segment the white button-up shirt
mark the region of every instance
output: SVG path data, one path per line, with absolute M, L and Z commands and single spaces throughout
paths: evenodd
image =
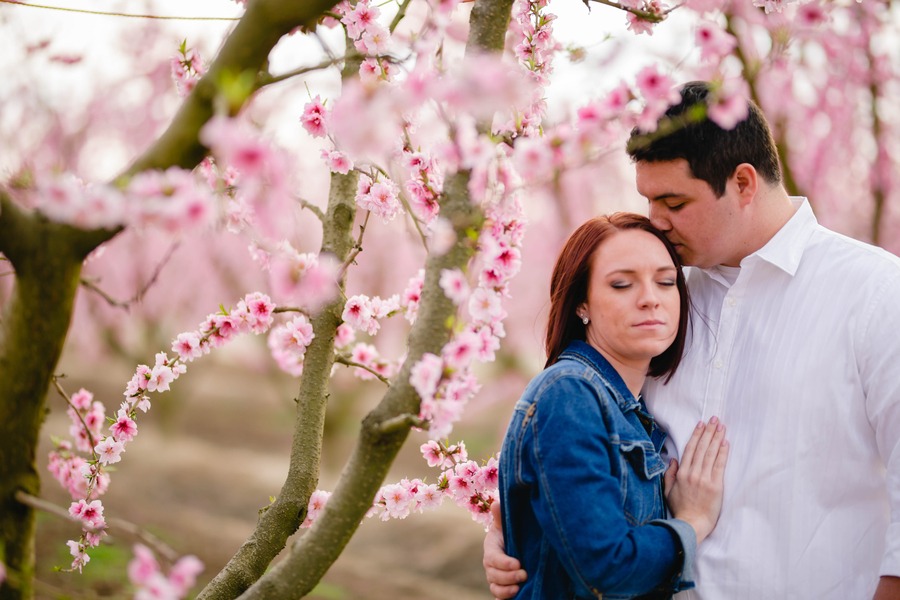
M 880 575 L 900 575 L 900 258 L 819 226 L 806 200 L 795 198 L 796 214 L 763 248 L 743 260 L 737 276 L 719 269 L 690 269 L 688 275 L 694 309 L 686 355 L 669 384 L 649 380 L 645 392 L 650 410 L 670 434 L 669 450 L 680 454 L 697 422 L 717 415 L 724 421 L 731 446 L 725 479 L 724 505 L 717 527 L 700 547 L 695 567 L 697 588 L 678 595 L 678 600 L 871 599 Z

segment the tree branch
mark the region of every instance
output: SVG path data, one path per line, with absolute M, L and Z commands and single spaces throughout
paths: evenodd
M 180 557 L 179 553 L 149 532 L 135 524 L 120 518 L 106 517 L 106 522 L 109 528 L 120 531 L 142 542 L 170 563 L 174 563 Z M 16 500 L 22 504 L 74 523 L 81 524 L 81 521 L 69 514 L 66 509 L 50 502 L 19 490 L 15 495 Z

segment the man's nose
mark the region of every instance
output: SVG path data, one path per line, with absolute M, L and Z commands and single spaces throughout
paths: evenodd
M 671 230 L 671 223 L 668 216 L 668 211 L 662 206 L 660 206 L 656 203 L 651 203 L 649 210 L 649 218 L 653 226 L 665 232 Z

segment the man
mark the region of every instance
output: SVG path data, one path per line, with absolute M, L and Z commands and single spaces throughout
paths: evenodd
M 669 433 L 669 452 L 679 454 L 697 422 L 717 414 L 728 427 L 731 446 L 723 508 L 716 528 L 699 549 L 695 569 L 697 588 L 677 595 L 678 600 L 863 599 L 900 599 L 900 305 L 900 259 L 880 249 L 849 239 L 819 226 L 806 199 L 789 197 L 781 182 L 781 171 L 771 133 L 760 109 L 751 103 L 749 116 L 732 130 L 723 130 L 708 120 L 676 127 L 674 133 L 658 139 L 633 134 L 628 150 L 636 164 L 637 190 L 648 199 L 650 220 L 667 234 L 687 266 L 693 305 L 691 335 L 682 364 L 668 384 L 653 380 L 644 389 L 650 410 Z M 493 529 L 486 538 L 484 562 L 491 590 L 499 598 L 510 598 L 525 575 L 515 560 L 502 554 L 502 533 Z M 666 113 L 676 121 L 710 96 L 709 84 L 694 82 L 682 87 L 682 102 Z

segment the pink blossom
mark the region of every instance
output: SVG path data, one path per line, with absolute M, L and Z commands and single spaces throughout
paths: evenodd
M 300 528 L 307 528 L 312 526 L 324 509 L 325 506 L 332 493 L 324 490 L 320 490 L 316 489 L 311 495 L 308 503 L 307 514 L 305 519 Z
M 469 299 L 468 306 L 468 310 L 471 317 L 478 322 L 489 323 L 501 319 L 505 314 L 502 308 L 499 294 L 492 290 L 486 289 L 483 287 L 479 287 L 474 290 Z
M 272 329 L 268 339 L 268 345 L 276 362 L 282 369 L 295 376 L 302 374 L 303 362 L 307 348 L 315 336 L 312 326 L 305 315 L 298 315 L 288 322 Z
M 396 294 L 384 299 L 379 296 L 371 297 L 369 306 L 375 319 L 382 319 L 391 316 L 400 309 L 399 295 Z
M 104 508 L 102 504 L 98 499 L 87 503 L 83 498 L 71 504 L 68 511 L 71 516 L 79 520 L 85 528 L 92 529 L 99 529 L 105 527 L 106 523 L 103 514 Z
M 328 117 L 328 113 L 324 106 L 324 104 L 318 95 L 305 105 L 303 113 L 300 118 L 301 124 L 309 133 L 315 137 L 323 137 L 327 135 L 327 131 L 326 122 Z
M 439 284 L 445 294 L 455 305 L 459 305 L 467 301 L 470 292 L 468 283 L 462 271 L 457 268 L 455 269 L 444 269 L 441 273 Z
M 462 369 L 468 366 L 476 356 L 481 344 L 480 338 L 470 330 L 463 330 L 447 343 L 442 350 L 442 357 L 447 366 L 453 369 Z
M 420 269 L 415 276 L 410 279 L 400 299 L 401 304 L 406 310 L 406 318 L 410 323 L 414 323 L 416 319 L 420 298 L 424 283 L 424 269 Z
M 180 558 L 171 569 L 169 573 L 168 580 L 174 589 L 178 598 L 183 597 L 195 584 L 197 575 L 202 572 L 204 567 L 202 562 L 195 556 L 191 555 L 187 555 Z
M 301 306 L 312 312 L 317 312 L 329 303 L 335 300 L 339 295 L 338 278 L 341 266 L 336 257 L 330 254 L 321 254 L 316 262 L 305 274 L 301 279 L 296 289 L 296 297 Z
M 443 465 L 444 461 L 444 454 L 438 442 L 434 440 L 430 440 L 420 446 L 420 451 L 425 459 L 429 467 L 435 467 Z
M 666 104 L 666 107 L 675 104 L 680 101 L 680 95 L 672 78 L 659 72 L 658 68 L 653 64 L 642 69 L 637 73 L 635 83 L 643 98 L 649 103 L 654 103 L 658 101 Z
M 828 24 L 831 20 L 830 12 L 832 8 L 830 5 L 817 1 L 803 3 L 798 8 L 795 21 L 798 26 L 805 29 L 813 29 Z
M 649 35 L 653 35 L 653 29 L 656 24 L 653 20 L 645 19 L 629 12 L 626 18 L 628 25 L 628 29 L 637 34 L 645 33 Z M 642 6 L 636 7 L 645 12 L 654 15 L 658 20 L 662 20 L 665 16 L 664 8 L 658 0 L 645 0 Z
M 172 351 L 176 353 L 181 360 L 189 362 L 202 355 L 202 351 L 200 347 L 200 335 L 196 332 L 185 332 L 178 335 L 172 345 Z
M 323 149 L 321 152 L 321 156 L 325 161 L 330 171 L 342 174 L 347 174 L 354 166 L 347 154 L 336 150 L 329 150 Z
M 159 565 L 151 550 L 142 544 L 137 544 L 133 547 L 134 557 L 129 563 L 127 570 L 129 579 L 135 586 L 145 586 L 153 575 L 159 573 L 160 569 Z
M 108 436 L 99 442 L 93 449 L 97 454 L 100 462 L 105 465 L 114 464 L 121 460 L 121 454 L 124 450 L 124 443 L 115 439 L 113 436 Z
M 746 97 L 742 94 L 741 83 L 734 80 L 726 80 L 716 91 L 710 103 L 708 111 L 708 117 L 723 129 L 731 129 L 748 116 L 748 106 Z
M 370 344 L 358 343 L 353 348 L 351 351 L 351 358 L 353 361 L 362 365 L 368 366 L 377 359 L 378 353 L 375 347 Z
M 345 13 L 341 20 L 347 28 L 347 35 L 352 39 L 356 39 L 368 28 L 377 23 L 377 19 L 381 11 L 375 6 L 370 6 L 367 0 L 356 3 L 352 10 Z
M 513 159 L 516 168 L 526 181 L 533 182 L 548 179 L 552 173 L 554 165 L 553 154 L 545 138 L 523 138 L 516 141 Z
M 420 359 L 410 370 L 410 383 L 422 399 L 431 398 L 433 397 L 443 374 L 443 360 L 439 357 L 431 353 L 424 353 Z
M 226 227 L 229 232 L 234 233 L 239 233 L 249 226 L 254 223 L 255 214 L 252 206 L 248 203 L 244 197 L 240 196 L 229 200 L 226 206 Z
M 258 334 L 267 331 L 273 322 L 275 305 L 268 296 L 259 292 L 253 292 L 245 296 L 238 304 L 236 310 L 247 314 L 247 318 L 248 324 L 252 332 Z
M 73 557 L 73 561 L 71 565 L 71 569 L 81 572 L 84 565 L 85 565 L 90 561 L 90 557 L 86 554 L 84 545 L 70 539 L 67 543 L 70 550 L 70 553 Z
M 377 321 L 374 320 L 369 298 L 364 295 L 354 295 L 347 299 L 342 315 L 342 320 L 356 330 L 374 333 L 372 323 L 375 323 L 374 330 L 377 330 Z
M 421 510 L 430 509 L 434 509 L 440 506 L 443 500 L 443 494 L 441 494 L 437 485 L 433 484 L 421 485 L 415 495 L 415 500 L 418 504 Z
M 335 341 L 336 347 L 341 348 L 346 347 L 355 340 L 355 332 L 353 328 L 346 323 L 342 323 L 336 328 Z
M 149 391 L 164 392 L 169 390 L 169 384 L 175 379 L 175 375 L 170 367 L 163 365 L 157 365 L 151 370 L 150 377 L 147 382 L 147 390 Z
M 110 426 L 110 430 L 114 439 L 123 442 L 131 442 L 138 432 L 136 424 L 128 415 L 124 409 L 120 409 L 117 414 L 117 421 Z
M 81 388 L 71 396 L 70 400 L 72 405 L 79 410 L 87 410 L 92 405 L 93 399 L 93 394 L 84 388 Z
M 399 190 L 394 182 L 388 179 L 383 179 L 367 185 L 367 191 L 363 194 L 357 194 L 356 201 L 360 208 L 368 210 L 381 217 L 386 222 L 391 221 L 398 213 L 402 211 L 402 205 L 399 200 L 398 195 Z
M 485 466 L 481 468 L 476 477 L 479 483 L 479 486 L 483 488 L 497 488 L 499 483 L 499 467 L 497 457 L 491 457 Z
M 499 335 L 495 332 L 493 324 L 476 327 L 475 332 L 481 342 L 477 349 L 477 360 L 483 363 L 489 363 L 495 361 L 495 353 L 500 347 Z
M 737 41 L 734 36 L 728 33 L 715 23 L 708 21 L 703 21 L 698 24 L 695 35 L 695 42 L 700 48 L 701 56 L 701 60 L 706 61 L 716 61 L 728 54 L 736 47 Z
M 404 519 L 410 514 L 411 508 L 411 504 L 414 500 L 415 496 L 401 484 L 390 484 L 382 488 L 381 492 L 385 505 L 386 512 L 390 517 Z
M 390 33 L 387 28 L 377 23 L 372 23 L 362 34 L 360 38 L 355 42 L 356 49 L 365 54 L 375 56 L 386 54 L 388 50 L 388 45 L 390 41 Z

